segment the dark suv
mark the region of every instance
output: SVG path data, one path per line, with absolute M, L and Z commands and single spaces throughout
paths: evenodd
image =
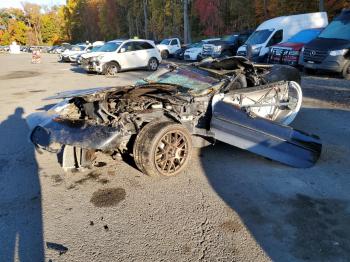
M 251 33 L 250 30 L 249 32 L 241 33 L 236 33 L 222 37 L 220 40 L 213 41 L 212 40 L 210 44 L 203 44 L 202 58 L 211 57 L 215 58 L 218 57 L 235 56 L 238 48 L 240 46 L 247 40 Z
M 319 36 L 305 46 L 302 53 L 301 62 L 306 72 L 319 69 L 339 73 L 341 73 L 345 79 L 350 79 L 350 9 L 344 11 L 338 16 L 321 32 Z

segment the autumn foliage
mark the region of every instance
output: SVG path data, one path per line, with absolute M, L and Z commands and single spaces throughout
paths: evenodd
M 0 45 L 7 44 L 12 41 L 16 41 L 22 44 L 52 44 L 64 41 L 81 42 L 81 41 L 108 40 L 119 38 L 127 38 L 136 36 L 142 38 L 160 39 L 172 36 L 182 37 L 184 30 L 184 0 L 66 0 L 66 5 L 58 7 L 49 8 L 27 3 L 23 3 L 23 10 L 17 9 L 0 9 Z M 248 29 L 253 29 L 264 20 L 278 16 L 312 12 L 317 12 L 319 8 L 319 0 L 300 0 L 296 1 L 284 0 L 188 0 L 190 30 L 193 40 L 211 36 L 218 36 Z M 325 9 L 328 13 L 330 20 L 343 8 L 350 8 L 350 0 L 324 0 Z

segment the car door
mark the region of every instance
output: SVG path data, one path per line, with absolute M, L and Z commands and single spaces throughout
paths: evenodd
M 119 50 L 117 54 L 116 59 L 122 69 L 128 69 L 137 67 L 137 59 L 135 47 L 134 42 L 131 41 L 131 42 L 124 43 Z
M 278 30 L 273 34 L 265 47 L 264 46 L 262 51 L 261 49 L 260 55 L 263 55 L 268 54 L 269 51 L 271 46 L 272 46 L 279 43 L 283 40 L 283 30 L 281 29 L 282 30 Z
M 215 139 L 273 160 L 295 167 L 301 167 L 303 168 L 310 167 L 316 162 L 320 155 L 322 146 L 321 142 L 318 137 L 304 133 L 289 127 L 258 116 L 246 109 L 241 108 L 225 99 L 226 95 L 222 94 L 218 94 L 213 97 L 212 102 L 212 117 L 210 123 L 210 132 L 214 134 Z
M 171 54 L 174 54 L 179 48 L 180 50 L 180 44 L 179 44 L 177 39 L 173 39 L 170 43 L 169 46 L 169 50 Z
M 135 57 L 135 67 L 144 67 L 148 65 L 149 59 L 150 59 L 152 55 L 151 51 L 152 47 L 149 43 L 141 41 L 139 41 L 134 43 L 135 47 L 136 56 Z

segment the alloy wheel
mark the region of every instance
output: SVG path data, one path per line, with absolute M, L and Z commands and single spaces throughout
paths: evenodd
M 166 176 L 170 176 L 182 167 L 186 160 L 188 156 L 189 150 L 189 145 L 187 140 L 185 136 L 179 129 L 175 131 L 171 131 L 165 134 L 159 141 L 156 148 L 155 153 L 155 165 L 157 169 L 161 174 Z

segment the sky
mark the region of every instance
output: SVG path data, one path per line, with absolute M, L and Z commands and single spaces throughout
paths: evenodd
M 66 3 L 66 0 L 0 0 L 0 8 L 4 8 L 13 7 L 20 8 L 22 7 L 21 2 L 28 2 L 35 3 L 41 5 L 46 5 L 50 6 L 64 4 Z

